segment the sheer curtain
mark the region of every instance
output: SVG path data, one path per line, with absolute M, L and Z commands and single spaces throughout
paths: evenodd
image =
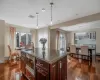
M 16 42 L 15 38 L 16 40 L 15 36 L 16 32 L 16 28 L 14 27 L 9 27 L 10 34 L 10 38 L 9 41 L 10 39 L 9 43 L 10 41 L 10 46 L 12 50 L 14 50 L 16 45 L 16 44 L 15 40 Z
M 56 31 L 56 49 L 59 50 L 59 41 L 60 31 Z
M 64 50 L 65 52 L 66 48 L 66 37 L 64 33 L 60 33 L 59 38 L 59 50 Z

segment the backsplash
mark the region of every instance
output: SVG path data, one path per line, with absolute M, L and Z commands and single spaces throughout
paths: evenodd
M 79 40 L 75 41 L 75 44 L 96 44 L 96 40 L 94 39 L 81 39 L 83 40 Z

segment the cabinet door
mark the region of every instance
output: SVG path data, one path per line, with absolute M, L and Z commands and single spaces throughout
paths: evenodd
M 62 80 L 62 61 L 59 61 L 58 64 L 58 80 Z
M 24 61 L 24 57 L 21 57 L 21 69 L 24 74 L 25 74 L 26 68 L 25 70 L 26 65 Z
M 29 80 L 35 80 L 34 76 L 26 69 L 26 75 Z
M 57 68 L 58 66 L 56 62 L 55 64 L 51 65 L 51 70 L 50 75 L 51 73 L 50 80 L 58 80 L 58 73 L 57 75 L 58 71 L 57 73 L 58 69 Z
M 36 80 L 49 80 L 49 73 L 47 73 L 47 72 L 40 68 L 36 68 Z
M 58 62 L 58 80 L 67 80 L 67 58 L 66 57 L 62 59 Z

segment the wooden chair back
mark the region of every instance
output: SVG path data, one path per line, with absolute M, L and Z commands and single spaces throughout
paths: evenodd
M 11 56 L 11 51 L 12 53 L 10 46 L 11 45 L 8 45 L 9 53 Z
M 74 45 L 70 45 L 70 53 L 76 53 L 76 46 Z
M 81 46 L 81 54 L 86 55 L 90 54 L 88 52 L 88 46 Z

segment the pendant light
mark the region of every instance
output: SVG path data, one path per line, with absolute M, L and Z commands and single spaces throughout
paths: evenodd
M 53 21 L 52 14 L 52 10 L 54 3 L 52 2 L 50 3 L 51 11 L 51 26 L 52 24 L 52 19 Z
M 37 19 L 37 30 L 38 28 L 38 17 L 39 13 L 37 11 L 36 15 Z

